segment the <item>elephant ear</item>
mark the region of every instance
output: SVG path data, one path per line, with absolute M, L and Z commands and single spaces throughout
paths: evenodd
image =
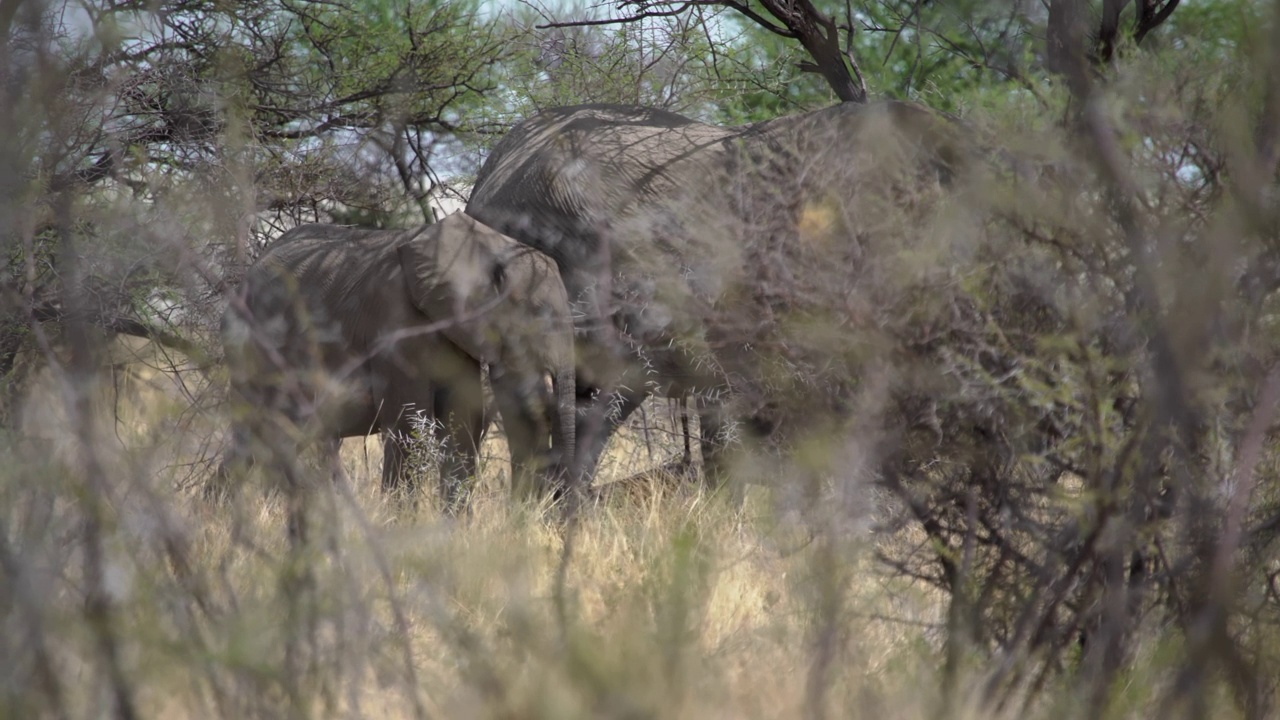
M 399 246 L 398 251 L 410 302 L 432 322 L 447 323 L 456 318 L 473 318 L 486 311 L 495 299 L 497 282 L 504 275 L 489 245 L 488 234 L 494 232 L 463 213 L 455 213 L 436 223 L 423 228 Z M 477 324 L 473 320 L 445 328 L 445 334 L 471 356 L 479 360 L 487 360 L 481 349 L 481 338 L 471 336 Z

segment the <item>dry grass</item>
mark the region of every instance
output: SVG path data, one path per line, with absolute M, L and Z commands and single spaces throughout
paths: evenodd
M 571 531 L 543 507 L 512 506 L 505 495 L 505 447 L 495 432 L 485 443 L 482 477 L 471 515 L 456 521 L 444 520 L 430 503 L 407 510 L 377 493 L 380 452 L 376 439 L 346 442 L 341 455 L 351 490 L 325 505 L 323 530 L 308 559 L 313 586 L 305 603 L 281 590 L 291 562 L 281 497 L 250 492 L 233 508 L 209 509 L 190 491 L 174 490 L 190 471 L 184 459 L 216 445 L 191 438 L 209 430 L 209 420 L 182 407 L 183 388 L 195 380 L 136 364 L 118 369 L 112 386 L 100 388 L 97 446 L 115 492 L 109 506 L 107 571 L 127 681 L 143 716 L 190 717 L 292 714 L 311 715 L 470 717 L 784 717 L 798 715 L 812 700 L 807 685 L 815 641 L 813 544 L 803 528 L 774 522 L 766 492 L 754 493 L 740 509 L 675 478 L 661 492 L 618 494 L 589 509 Z M 51 376 L 26 400 L 28 431 L 63 448 L 24 473 L 6 473 L 2 493 L 10 500 L 25 499 L 21 477 L 44 476 L 54 521 L 43 526 L 27 512 L 32 503 L 9 502 L 7 526 L 29 569 L 60 569 L 32 587 L 52 593 L 39 611 L 68 625 L 46 624 L 65 706 L 78 716 L 103 701 L 106 680 L 95 679 L 96 652 L 75 612 L 81 594 L 75 542 L 75 443 L 61 412 L 57 379 Z M 905 718 L 931 714 L 933 695 L 916 693 L 905 706 L 894 689 L 921 671 L 920 624 L 939 620 L 935 596 L 886 581 L 872 569 L 862 538 L 839 543 L 850 570 L 841 608 L 840 661 L 830 673 L 825 705 L 833 709 L 878 704 Z M 670 421 L 664 429 L 633 427 L 621 435 L 609 460 L 609 472 L 620 478 L 679 457 L 683 446 Z M 312 668 L 302 679 L 284 676 L 285 649 L 306 626 Z M 186 580 L 164 550 L 170 531 L 186 547 Z M 573 543 L 560 592 L 558 580 L 568 537 Z M 664 408 L 649 408 L 648 418 L 666 417 Z
M 814 579 L 810 545 L 797 533 L 764 520 L 763 496 L 739 511 L 695 491 L 653 496 L 643 503 L 609 502 L 586 513 L 576 531 L 566 582 L 569 623 L 561 627 L 553 598 L 567 530 L 536 508 L 510 506 L 502 492 L 484 489 L 471 515 L 455 524 L 442 520 L 432 507 L 408 513 L 389 506 L 374 492 L 377 477 L 353 475 L 358 507 L 344 509 L 337 541 L 345 567 L 321 593 L 335 602 L 357 587 L 363 595 L 347 607 L 327 607 L 330 618 L 372 609 L 370 637 L 346 640 L 374 666 L 342 678 L 341 706 L 375 716 L 412 716 L 393 647 L 400 642 L 382 605 L 394 594 L 407 610 L 418 689 L 434 717 L 792 717 L 804 711 L 815 636 Z M 877 704 L 899 717 L 931 716 L 936 696 L 916 692 L 906 705 L 899 695 L 922 670 L 920 624 L 940 621 L 937 597 L 880 577 L 858 543 L 846 547 L 851 571 L 841 615 L 841 661 L 829 680 L 831 709 Z M 199 564 L 214 568 L 239 555 L 227 518 L 205 518 L 200 531 Z M 230 585 L 262 605 L 247 618 L 268 616 L 277 602 L 263 585 L 262 566 L 246 558 L 239 561 Z M 280 538 L 267 553 L 283 556 L 283 515 L 279 503 L 252 501 L 252 536 Z M 384 552 L 397 580 L 391 589 L 382 582 L 371 554 Z M 364 513 L 373 528 L 370 533 L 352 516 Z M 239 634 L 262 638 L 273 636 L 249 629 Z M 272 655 L 270 648 L 256 647 L 246 652 Z
M 181 486 L 191 471 L 187 461 L 216 444 L 195 439 L 213 423 L 180 405 L 182 383 L 163 371 L 133 368 L 97 403 L 104 411 L 96 449 L 108 474 L 106 579 L 122 680 L 110 680 L 92 626 L 80 611 L 85 595 L 78 530 L 82 515 L 74 452 L 36 457 L 16 448 L 0 479 L 6 533 L 37 602 L 7 615 L 5 649 L 35 657 L 39 646 L 50 656 L 58 699 L 41 691 L 35 662 L 19 662 L 0 674 L 10 687 L 29 687 L 16 707 L 28 716 L 98 714 L 114 682 L 124 682 L 142 717 L 617 717 L 758 718 L 843 716 L 897 718 L 1002 716 L 964 704 L 973 693 L 963 686 L 944 703 L 940 670 L 945 607 L 939 594 L 886 574 L 873 558 L 873 538 L 864 533 L 838 535 L 775 510 L 769 491 L 754 487 L 741 508 L 676 477 L 648 493 L 631 489 L 602 499 L 570 527 L 545 508 L 510 503 L 505 492 L 505 447 L 496 434 L 488 439 L 472 513 L 447 520 L 428 501 L 411 510 L 380 496 L 378 442 L 346 442 L 341 458 L 350 483 L 316 497 L 311 545 L 290 549 L 282 497 L 250 491 L 233 507 L 210 508 Z M 635 475 L 681 456 L 683 444 L 669 422 L 666 428 L 628 428 L 613 449 L 608 480 Z M 1138 702 L 1122 716 L 1142 717 L 1148 706 Z M 648 419 L 669 419 L 661 408 L 650 408 Z M 27 402 L 58 403 L 56 392 Z M 23 632 L 35 626 L 41 637 L 30 641 Z

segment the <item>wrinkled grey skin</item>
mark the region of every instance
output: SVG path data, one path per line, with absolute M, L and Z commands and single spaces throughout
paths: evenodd
M 440 473 L 446 508 L 457 509 L 463 480 L 475 473 L 477 448 L 486 427 L 480 365 L 488 362 L 494 395 L 511 446 L 514 491 L 525 492 L 560 480 L 575 455 L 573 333 L 567 297 L 555 265 L 549 259 L 458 212 L 437 223 L 412 230 L 375 230 L 308 224 L 285 232 L 252 268 L 224 317 L 223 332 L 236 412 L 225 468 L 231 473 L 252 462 L 254 453 L 289 450 L 250 445 L 271 432 L 269 417 L 283 417 L 310 435 L 327 441 L 379 432 L 384 435 L 383 489 L 392 490 L 402 479 L 405 451 L 397 437 L 411 430 L 409 419 L 417 411 L 437 420 L 438 437 L 447 449 Z
M 765 385 L 745 376 L 760 375 L 748 328 L 731 326 L 752 322 L 751 313 L 769 314 L 772 289 L 804 285 L 787 274 L 788 264 L 770 259 L 793 252 L 804 214 L 823 198 L 834 195 L 843 203 L 887 157 L 925 167 L 935 180 L 947 180 L 946 124 L 915 105 L 888 103 L 872 106 L 847 104 L 746 127 L 715 127 L 658 109 L 611 105 L 589 105 L 548 109 L 521 122 L 495 147 L 480 172 L 465 212 L 556 260 L 573 304 L 578 344 L 578 464 L 591 475 L 610 434 L 650 394 L 699 395 L 705 471 L 719 472 L 715 439 L 721 426 L 720 398 L 732 395 L 745 432 L 768 435 L 776 423 L 770 412 L 777 399 Z

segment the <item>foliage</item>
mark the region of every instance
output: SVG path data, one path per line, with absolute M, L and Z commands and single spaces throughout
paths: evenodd
M 829 0 L 760 0 L 745 3 L 713 1 L 680 4 L 663 0 L 632 0 L 615 3 L 620 19 L 689 12 L 691 6 L 706 14 L 708 6 L 728 9 L 715 15 L 718 33 L 725 38 L 724 62 L 717 69 L 734 68 L 734 72 L 722 72 L 718 120 L 730 124 L 758 121 L 836 101 L 865 101 L 861 95 L 919 101 L 944 112 L 960 112 L 970 96 L 986 91 L 1009 92 L 1015 87 L 1035 93 L 1058 69 L 1044 39 L 1055 31 L 1055 7 L 1068 8 L 1078 3 L 1062 1 L 1041 6 L 1013 1 L 983 2 L 972 0 L 926 3 L 889 0 L 853 4 Z M 1244 35 L 1246 27 L 1238 21 L 1258 11 L 1255 3 L 1216 1 L 1196 4 L 1190 12 L 1172 13 L 1179 3 L 1139 3 L 1151 18 L 1141 21 L 1124 4 L 1110 1 L 1083 11 L 1095 25 L 1077 49 L 1088 50 L 1099 64 L 1108 64 L 1118 49 L 1122 55 L 1135 43 L 1141 27 L 1141 40 L 1159 45 L 1160 34 L 1152 32 L 1166 22 L 1178 22 L 1165 33 L 1177 42 L 1205 33 L 1221 42 Z M 1119 7 L 1121 21 L 1110 31 L 1102 19 L 1111 7 Z M 865 85 L 866 93 L 840 90 L 846 84 Z
M 886 164 L 853 164 L 861 186 L 813 176 L 700 219 L 715 232 L 731 228 L 739 211 L 784 206 L 740 293 L 714 309 L 755 350 L 733 388 L 763 408 L 793 412 L 772 445 L 744 437 L 737 478 L 764 481 L 742 508 L 688 489 L 656 498 L 609 500 L 568 519 L 487 496 L 470 518 L 442 521 L 434 510 L 381 507 L 368 472 L 338 484 L 302 459 L 260 472 L 271 493 L 208 507 L 189 490 L 217 454 L 217 311 L 263 234 L 315 217 L 385 224 L 425 222 L 432 185 L 473 170 L 475 155 L 520 118 L 548 105 L 601 101 L 652 104 L 733 125 L 829 104 L 835 93 L 807 49 L 718 3 L 680 3 L 682 12 L 619 25 L 566 26 L 587 11 L 523 7 L 493 14 L 482 4 L 380 0 L 56 4 L 0 0 L 0 367 L 9 426 L 54 407 L 68 419 L 61 443 L 15 427 L 0 446 L 0 657 L 0 714 L 123 717 L 178 712 L 235 717 L 364 714 L 536 716 L 825 716 L 854 708 L 886 717 L 1267 716 L 1275 712 L 1280 672 L 1280 479 L 1274 429 L 1280 404 L 1276 179 L 1280 97 L 1274 10 L 1243 0 L 1188 1 L 1139 39 L 1138 0 L 1109 36 L 1100 20 L 1115 3 L 1076 4 L 1086 21 L 1054 27 L 1052 3 L 812 3 L 835 22 L 872 97 L 901 97 L 955 114 L 970 161 L 947 183 Z M 120 406 L 97 395 L 129 381 L 106 336 L 140 334 L 192 358 L 149 433 L 123 433 Z M 16 409 L 14 398 L 44 371 L 54 391 Z M 671 9 L 670 3 L 624 3 L 620 11 Z M 1070 41 L 1057 57 L 1045 43 L 1057 31 Z
M 973 647 L 998 659 L 985 687 L 1002 702 L 1065 671 L 1098 713 L 1115 706 L 1114 683 L 1149 641 L 1150 628 L 1175 629 L 1185 646 L 1177 683 L 1159 703 L 1194 717 L 1216 683 L 1227 685 L 1244 716 L 1263 717 L 1275 696 L 1275 654 L 1248 639 L 1275 627 L 1275 475 L 1272 471 L 1277 349 L 1272 331 L 1274 206 L 1265 196 L 1275 170 L 1261 171 L 1271 119 L 1259 98 L 1272 92 L 1250 44 L 1202 43 L 1192 35 L 1177 53 L 1137 54 L 1118 66 L 1108 85 L 1093 84 L 1083 95 L 1086 109 L 1064 128 L 1053 117 L 1063 105 L 989 93 L 966 119 L 989 142 L 1016 151 L 1020 165 L 1000 168 L 981 193 L 992 214 L 984 241 L 963 259 L 948 255 L 953 283 L 934 306 L 948 308 L 944 324 L 899 328 L 914 357 L 925 362 L 903 396 L 903 440 L 882 478 L 930 540 L 910 555 L 886 555 L 893 565 L 945 588 L 951 597 L 951 661 L 957 669 Z

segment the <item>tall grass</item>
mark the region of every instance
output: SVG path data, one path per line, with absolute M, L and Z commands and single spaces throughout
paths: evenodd
M 124 421 L 108 410 L 94 417 L 100 431 L 123 426 L 129 433 L 103 432 L 90 448 L 68 437 L 69 456 L 7 437 L 0 474 L 0 561 L 3 568 L 0 703 L 5 717 L 97 717 L 123 701 L 136 717 L 679 717 L 700 718 L 857 717 L 1075 717 L 1071 689 L 1045 692 L 1025 711 L 982 706 L 978 689 L 991 668 L 968 662 L 958 691 L 944 693 L 946 602 L 941 594 L 889 571 L 875 556 L 890 543 L 902 552 L 922 538 L 909 532 L 887 536 L 817 524 L 782 511 L 765 488 L 753 488 L 741 506 L 685 483 L 613 496 L 586 509 L 571 528 L 545 506 L 511 503 L 506 494 L 504 444 L 494 433 L 484 447 L 483 477 L 467 516 L 447 519 L 428 500 L 411 507 L 379 495 L 377 443 L 346 442 L 341 481 L 330 485 L 327 469 L 311 467 L 318 485 L 310 542 L 299 550 L 286 539 L 284 497 L 257 487 L 228 507 L 211 507 L 180 485 L 191 450 L 172 382 L 137 384 L 147 373 L 134 370 L 131 382 L 99 389 L 98 408 L 134 408 Z M 1181 638 L 1158 631 L 1143 647 L 1114 703 L 1116 717 L 1150 717 L 1160 684 L 1170 682 Z M 101 611 L 91 613 L 85 538 L 88 505 L 100 516 Z M 101 497 L 87 495 L 82 459 L 91 451 L 99 456 Z M 645 429 L 632 427 L 617 446 L 632 449 L 632 470 L 643 466 Z M 656 445 L 653 465 L 682 451 L 678 434 Z M 28 404 L 55 404 L 57 393 L 29 396 Z

